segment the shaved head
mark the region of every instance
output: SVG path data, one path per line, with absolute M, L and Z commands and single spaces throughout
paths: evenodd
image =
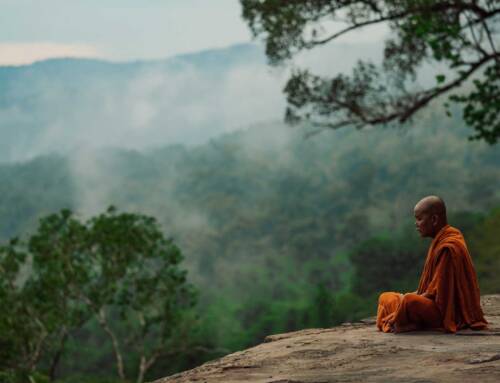
M 414 210 L 416 221 L 416 226 L 422 237 L 433 237 L 447 224 L 446 205 L 441 197 L 431 195 L 423 198 L 416 204 Z
M 424 213 L 431 214 L 437 214 L 442 218 L 446 219 L 446 207 L 444 202 L 442 198 L 437 196 L 432 195 L 423 198 L 415 205 L 415 210 L 419 210 Z

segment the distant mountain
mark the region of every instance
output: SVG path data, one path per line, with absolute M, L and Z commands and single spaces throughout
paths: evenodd
M 209 50 L 160 60 L 119 63 L 88 59 L 54 59 L 17 67 L 0 67 L 0 162 L 21 161 L 52 152 L 68 153 L 81 148 L 115 147 L 140 150 L 145 148 L 177 143 L 186 144 L 200 144 L 218 135 L 257 123 L 281 120 L 284 114 L 285 100 L 282 90 L 290 68 L 271 68 L 267 63 L 263 48 L 255 44 L 240 44 L 223 49 Z M 338 44 L 296 59 L 298 65 L 311 66 L 320 73 L 332 74 L 338 71 L 349 71 L 361 53 L 375 58 L 381 48 L 373 44 Z
M 128 74 L 141 69 L 155 69 L 182 70 L 187 65 L 193 66 L 199 69 L 224 72 L 234 66 L 250 62 L 256 62 L 265 63 L 265 57 L 261 48 L 254 44 L 240 44 L 225 48 L 215 49 L 180 55 L 162 60 L 157 60 L 122 62 L 116 62 L 97 59 L 75 58 L 58 58 L 39 61 L 30 65 L 12 66 L 0 66 L 0 80 L 3 84 L 10 85 L 19 80 L 28 79 L 34 75 L 60 76 L 66 79 L 75 75 L 86 76 L 96 76 L 105 77 L 120 74 Z
M 281 118 L 283 103 L 279 78 L 270 74 L 262 49 L 258 45 L 244 44 L 224 49 L 212 50 L 170 58 L 165 60 L 118 63 L 85 59 L 55 59 L 18 67 L 0 67 L 0 161 L 24 160 L 40 154 L 57 151 L 66 152 L 77 148 L 110 146 L 133 148 L 141 148 L 168 143 L 201 143 L 213 136 L 248 122 L 277 118 Z

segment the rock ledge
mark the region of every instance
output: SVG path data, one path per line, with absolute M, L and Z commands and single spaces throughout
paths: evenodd
M 252 348 L 231 354 L 193 369 L 155 381 L 154 383 L 204 382 L 208 383 L 229 382 L 284 383 L 376 382 L 420 383 L 443 382 L 500 382 L 500 295 L 482 296 L 482 303 L 490 328 L 486 331 L 463 330 L 454 335 L 435 332 L 417 332 L 402 334 L 386 334 L 376 331 L 373 318 L 328 329 L 309 329 L 290 333 L 268 336 L 264 343 Z

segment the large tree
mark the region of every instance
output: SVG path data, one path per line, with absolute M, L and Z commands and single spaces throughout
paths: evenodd
M 440 96 L 448 93 L 450 102 L 461 104 L 464 120 L 476 131 L 472 137 L 494 144 L 500 136 L 500 54 L 498 49 L 500 2 L 496 0 L 307 0 L 241 0 L 243 15 L 255 36 L 262 36 L 265 40 L 267 56 L 272 64 L 280 64 L 290 59 L 299 52 L 327 44 L 344 35 L 379 24 L 386 24 L 392 33 L 385 43 L 383 62 L 379 67 L 368 61 L 359 61 L 350 75 L 340 74 L 332 78 L 324 78 L 301 69 L 295 69 L 285 88 L 288 103 L 286 118 L 289 123 L 307 121 L 320 128 L 339 128 L 345 126 L 359 127 L 407 122 L 418 111 Z M 418 72 L 424 63 L 438 63 L 448 69 L 437 74 L 435 84 L 424 88 L 418 84 Z
M 140 214 L 118 213 L 113 207 L 83 223 L 69 209 L 43 218 L 36 232 L 25 242 L 14 239 L 0 248 L 0 299 L 5 307 L 0 313 L 0 372 L 4 370 L 27 377 L 32 376 L 43 363 L 51 379 L 54 379 L 57 366 L 64 353 L 66 341 L 89 321 L 95 320 L 108 338 L 114 353 L 119 378 L 124 381 L 134 373 L 138 383 L 143 381 L 146 374 L 159 358 L 174 352 L 172 339 L 195 300 L 194 288 L 186 281 L 186 272 L 179 267 L 183 258 L 179 248 L 170 239 L 166 239 L 154 218 Z M 128 369 L 124 362 L 126 354 L 131 365 Z

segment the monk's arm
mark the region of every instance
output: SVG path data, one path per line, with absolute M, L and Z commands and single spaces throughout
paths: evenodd
M 447 296 L 447 294 L 445 291 L 449 291 L 450 287 L 449 285 L 453 280 L 453 276 L 452 255 L 449 249 L 446 248 L 442 250 L 440 255 L 435 269 L 433 278 L 428 287 L 421 295 L 422 296 L 436 301 L 437 295 L 442 294 L 444 291 Z

